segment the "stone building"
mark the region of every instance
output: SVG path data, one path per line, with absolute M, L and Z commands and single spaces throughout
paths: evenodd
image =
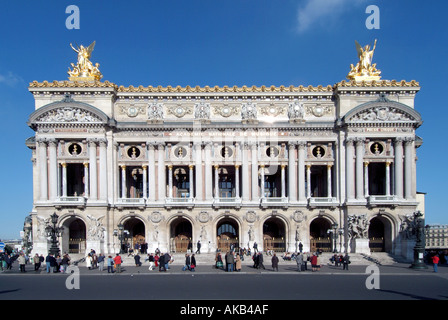
M 414 98 L 420 87 L 416 81 L 381 80 L 363 75 L 326 86 L 196 87 L 122 86 L 84 74 L 82 78 L 70 77 L 70 81 L 32 82 L 28 88 L 35 98 L 35 109 L 27 123 L 36 133 L 25 142 L 32 152 L 33 174 L 33 208 L 31 213 L 33 252 L 46 252 L 50 246 L 45 229 L 53 212 L 58 216 L 58 225 L 63 231 L 59 239 L 60 251 L 83 254 L 91 249 L 105 253 L 116 253 L 126 244 L 147 243 L 149 253 L 156 250 L 178 252 L 185 251 L 189 242 L 202 244 L 202 253 L 228 249 L 231 244 L 251 249 L 256 241 L 260 250 L 297 251 L 301 242 L 304 252 L 314 250 L 369 253 L 373 251 L 384 251 L 405 256 L 413 240 L 405 236 L 405 217 L 411 216 L 418 206 L 416 184 L 416 151 L 422 142 L 415 132 L 423 120 L 414 107 Z

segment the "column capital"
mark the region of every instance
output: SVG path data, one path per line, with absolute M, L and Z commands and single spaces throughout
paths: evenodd
M 191 171 L 194 167 L 194 164 L 189 164 L 188 166 Z
M 67 163 L 66 162 L 62 162 L 61 165 L 64 169 L 65 168 L 67 167 Z
M 84 167 L 88 168 L 89 167 L 89 163 L 87 162 L 85 162 L 83 163 Z
M 145 171 L 147 169 L 147 165 L 142 165 L 142 167 Z

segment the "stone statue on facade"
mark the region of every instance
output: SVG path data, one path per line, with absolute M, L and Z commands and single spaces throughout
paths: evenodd
M 152 121 L 159 121 L 163 120 L 163 107 L 161 103 L 153 103 L 155 104 L 151 104 L 148 109 L 148 119 Z
M 367 214 L 362 214 L 360 215 L 349 215 L 348 218 L 348 234 L 350 239 L 367 239 L 368 237 L 368 230 L 370 223 L 367 218 Z
M 405 214 L 407 215 L 398 215 L 401 220 L 400 228 L 400 232 L 403 238 L 408 240 L 413 239 L 416 237 L 416 222 L 414 218 L 414 215 L 410 214 Z
M 92 240 L 103 240 L 104 238 L 104 233 L 105 229 L 103 225 L 102 224 L 102 220 L 103 220 L 105 216 L 102 216 L 98 218 L 96 218 L 90 215 L 87 215 L 87 217 L 90 221 L 90 225 L 88 231 L 88 237 Z
M 210 104 L 208 103 L 201 102 L 195 104 L 195 108 L 194 115 L 195 119 L 200 120 L 209 120 L 210 118 Z

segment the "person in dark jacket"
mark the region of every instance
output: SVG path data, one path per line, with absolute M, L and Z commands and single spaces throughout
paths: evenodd
M 161 254 L 158 261 L 159 267 L 159 272 L 166 271 L 165 264 L 165 255 Z
M 226 263 L 226 271 L 229 272 L 233 272 L 234 266 L 234 257 L 233 252 L 227 252 L 227 253 L 225 257 Z
M 140 254 L 139 256 L 138 251 L 134 257 L 135 263 L 135 264 L 138 268 L 139 267 L 143 264 L 140 262 Z
M 272 260 L 271 258 L 272 263 L 272 267 L 274 271 L 278 271 L 278 265 L 279 261 L 278 256 L 277 258 L 275 251 L 273 254 Z
M 196 263 L 195 254 L 192 254 L 191 259 L 190 271 L 195 271 L 196 265 Z
M 263 264 L 263 254 L 260 252 L 258 252 L 258 269 L 263 268 L 261 269 L 265 269 L 264 265 Z
M 185 256 L 185 265 L 183 269 L 184 271 L 186 270 L 190 270 L 191 260 L 189 255 L 188 252 Z

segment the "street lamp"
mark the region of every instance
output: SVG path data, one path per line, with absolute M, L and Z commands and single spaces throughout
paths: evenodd
M 120 242 L 120 249 L 119 253 L 122 254 L 123 254 L 123 242 L 124 236 L 123 232 L 124 228 L 123 224 L 118 224 L 118 226 L 117 226 L 119 230 L 118 234 L 118 238 Z
M 333 253 L 337 253 L 337 237 L 338 225 L 339 224 L 335 223 L 333 225 L 333 234 L 334 246 Z
M 57 228 L 58 217 L 55 212 L 54 214 L 49 217 L 51 218 L 50 222 L 45 229 L 47 236 L 51 238 L 51 246 L 49 252 L 49 253 L 54 255 L 55 256 L 59 255 L 60 250 L 58 244 L 59 246 L 58 237 L 62 236 L 63 229 L 58 227 Z
M 414 261 L 410 268 L 415 269 L 428 269 L 424 261 L 425 242 L 424 225 L 424 221 L 422 218 L 423 214 L 419 211 L 414 212 L 414 223 L 416 230 L 416 244 L 414 248 Z
M 344 234 L 344 230 L 343 228 L 339 228 L 338 230 L 339 238 L 339 251 L 342 252 L 342 235 Z

